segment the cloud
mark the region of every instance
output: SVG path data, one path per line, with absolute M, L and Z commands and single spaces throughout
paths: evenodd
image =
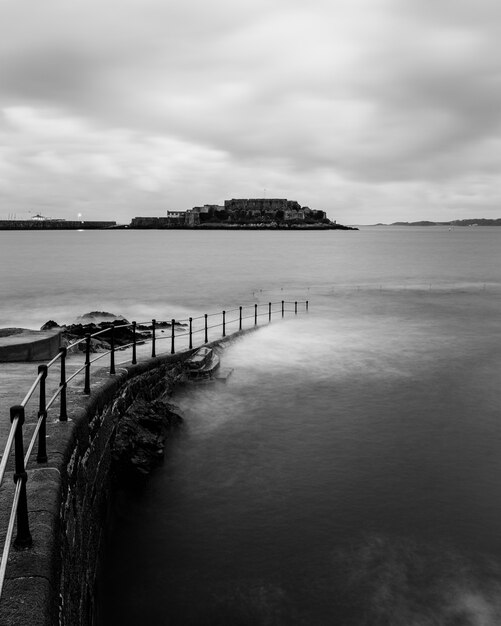
M 118 218 L 143 210 L 156 210 L 224 200 L 228 188 L 237 196 L 259 195 L 262 187 L 274 185 L 268 192 L 326 209 L 332 217 L 348 222 L 396 219 L 445 216 L 450 205 L 461 218 L 478 211 L 493 215 L 498 197 L 496 180 L 500 151 L 501 64 L 499 54 L 501 8 L 489 0 L 443 2 L 382 0 L 318 1 L 308 4 L 296 0 L 246 1 L 213 0 L 209 3 L 137 0 L 17 2 L 7 0 L 0 4 L 0 22 L 4 25 L 0 46 L 0 138 L 2 142 L 3 204 L 31 205 L 40 192 L 59 199 L 56 210 L 77 203 L 72 190 L 86 187 L 86 201 L 96 213 Z M 418 216 L 415 195 L 417 190 L 422 203 Z M 14 191 L 24 177 L 23 193 Z

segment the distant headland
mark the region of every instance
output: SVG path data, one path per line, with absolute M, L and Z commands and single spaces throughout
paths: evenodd
M 473 218 L 469 219 L 454 220 L 441 222 L 424 220 L 412 222 L 405 222 L 401 221 L 388 224 L 374 224 L 377 226 L 448 226 L 456 226 L 460 227 L 469 226 L 501 226 L 501 218 Z
M 136 217 L 128 224 L 119 224 L 109 221 L 68 221 L 60 219 L 51 219 L 38 215 L 29 220 L 0 220 L 0 230 L 50 230 L 111 229 L 233 229 L 268 230 L 275 229 L 286 230 L 290 229 L 321 230 L 333 229 L 340 230 L 359 230 L 355 227 L 345 226 L 328 219 L 324 211 L 302 206 L 297 202 L 285 199 L 257 198 L 259 199 L 236 199 L 226 200 L 223 205 L 207 204 L 183 211 L 167 211 L 165 216 L 155 217 Z

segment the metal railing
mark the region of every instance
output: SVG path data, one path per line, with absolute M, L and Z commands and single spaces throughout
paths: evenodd
M 234 332 L 257 326 L 259 318 L 266 317 L 269 324 L 274 314 L 284 318 L 286 312 L 298 313 L 298 305 L 304 306 L 306 312 L 309 308 L 309 301 L 283 301 L 264 304 L 255 304 L 179 320 L 159 321 L 155 320 L 139 323 L 112 324 L 61 348 L 56 356 L 49 362 L 38 366 L 38 374 L 21 403 L 10 408 L 11 426 L 0 463 L 0 489 L 3 483 L 12 450 L 14 446 L 14 477 L 15 487 L 0 565 L 0 599 L 2 593 L 14 529 L 14 523 L 17 519 L 17 533 L 13 543 L 16 549 L 29 549 L 33 544 L 29 524 L 26 483 L 28 478 L 27 469 L 34 448 L 37 443 L 36 463 L 40 464 L 48 462 L 46 444 L 46 422 L 49 411 L 59 397 L 59 421 L 67 421 L 67 385 L 80 374 L 84 373 L 83 394 L 91 394 L 91 368 L 94 363 L 109 356 L 109 376 L 116 375 L 115 353 L 131 348 L 130 364 L 137 364 L 137 347 L 151 343 L 151 352 L 148 357 L 158 357 L 158 342 L 170 340 L 170 349 L 162 353 L 175 354 L 181 340 L 181 352 L 191 350 L 197 345 L 209 342 L 210 331 L 221 327 L 221 336 L 226 337 L 229 328 Z M 37 420 L 25 454 L 24 449 L 23 427 L 25 423 L 25 408 L 38 388 L 39 394 Z M 84 343 L 85 362 L 67 377 L 66 371 L 67 354 L 79 348 Z M 53 394 L 47 402 L 47 381 L 51 370 L 59 362 L 59 381 Z M 98 338 L 103 339 L 105 334 L 109 347 L 92 359 L 92 340 Z M 116 330 L 130 328 L 132 342 L 116 346 Z M 170 334 L 159 337 L 157 331 L 170 327 Z M 203 343 L 195 341 L 203 335 Z M 138 332 L 142 333 L 138 339 Z

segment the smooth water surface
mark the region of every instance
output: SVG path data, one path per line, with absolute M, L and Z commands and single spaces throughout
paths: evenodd
M 181 390 L 174 398 L 186 420 L 169 444 L 165 462 L 143 488 L 118 494 L 116 526 L 98 598 L 101 624 L 328 624 L 362 626 L 492 625 L 501 623 L 501 499 L 500 355 L 501 351 L 501 228 L 382 228 L 348 232 L 266 232 L 134 231 L 66 233 L 0 233 L 1 281 L 0 326 L 36 326 L 53 317 L 62 323 L 90 310 L 112 310 L 125 316 L 164 319 L 269 300 L 310 299 L 310 314 L 273 322 L 233 344 L 223 355 L 223 365 L 235 369 L 226 385 Z

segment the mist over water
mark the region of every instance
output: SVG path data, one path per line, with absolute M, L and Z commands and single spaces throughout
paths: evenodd
M 381 292 L 374 290 L 320 298 L 309 315 L 271 325 L 235 343 L 223 353 L 223 364 L 235 370 L 227 385 L 184 390 L 174 398 L 185 416 L 185 425 L 170 447 L 166 463 L 142 492 L 129 495 L 120 508 L 118 537 L 111 558 L 113 565 L 106 592 L 114 611 L 121 606 L 120 621 L 132 624 L 143 614 L 154 624 L 341 624 L 352 625 L 499 624 L 501 619 L 499 522 L 501 511 L 498 495 L 501 476 L 499 406 L 499 296 L 482 292 Z M 134 571 L 141 571 L 141 600 L 137 592 Z M 482 317 L 472 321 L 472 306 Z
M 0 262 L 12 270 L 1 274 L 0 326 L 38 326 L 50 318 L 64 322 L 90 310 L 111 310 L 132 319 L 184 317 L 255 302 L 310 299 L 310 312 L 259 329 L 231 345 L 222 355 L 223 366 L 235 369 L 226 385 L 183 388 L 174 398 L 186 420 L 169 444 L 165 462 L 143 488 L 118 494 L 115 530 L 99 595 L 102 624 L 304 624 L 362 626 L 492 625 L 501 623 L 501 498 L 500 354 L 501 252 L 499 229 L 377 229 L 352 233 L 176 232 L 52 233 L 0 233 Z

